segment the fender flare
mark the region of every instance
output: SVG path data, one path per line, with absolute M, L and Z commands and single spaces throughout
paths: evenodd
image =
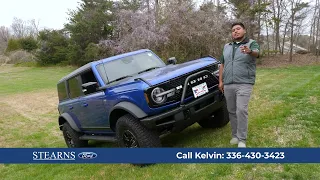
M 117 104 L 113 107 L 109 116 L 109 120 L 110 118 L 110 116 L 113 111 L 117 109 L 121 109 L 126 111 L 130 113 L 132 115 L 137 118 L 142 118 L 147 116 L 147 114 L 140 108 L 136 105 L 130 102 L 124 101 L 122 102 L 121 102 Z
M 80 132 L 80 130 L 75 121 L 70 114 L 66 113 L 63 113 L 63 114 L 59 116 L 59 126 L 60 126 L 64 125 L 60 123 L 60 119 L 62 118 L 66 120 L 66 122 L 68 122 L 72 129 L 73 129 L 78 132 Z

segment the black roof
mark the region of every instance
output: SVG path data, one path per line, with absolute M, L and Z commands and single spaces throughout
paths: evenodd
M 93 63 L 91 62 L 89 63 L 88 63 L 75 70 L 69 74 L 65 76 L 58 81 L 58 84 L 75 76 L 81 73 L 82 72 L 87 71 L 85 70 L 91 69 L 91 65 Z
M 117 55 L 102 59 L 91 62 L 88 63 L 75 70 L 69 74 L 58 81 L 58 84 L 77 75 L 89 69 L 91 69 L 92 66 L 95 65 L 105 62 L 111 61 L 128 56 L 136 54 L 143 52 L 147 52 L 151 50 L 148 49 L 142 49 L 138 50 L 121 54 Z

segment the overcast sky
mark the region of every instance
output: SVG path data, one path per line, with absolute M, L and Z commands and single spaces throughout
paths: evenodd
M 68 15 L 67 16 L 68 9 L 74 10 L 78 7 L 78 3 L 82 0 L 0 0 L 0 26 L 10 27 L 13 21 L 13 18 L 16 17 L 25 21 L 29 20 L 34 19 L 39 22 L 39 28 L 41 29 L 45 27 L 53 29 L 59 29 L 63 28 L 64 23 L 67 23 L 67 19 Z M 316 0 L 302 0 L 305 2 L 311 2 L 312 6 Z M 199 3 L 205 0 L 194 0 Z
M 16 17 L 25 21 L 29 20 L 34 19 L 39 22 L 39 28 L 45 28 L 59 29 L 63 28 L 64 23 L 66 23 L 68 15 L 67 14 L 69 8 L 73 10 L 77 8 L 79 0 L 0 0 L 0 26 L 10 27 L 13 21 L 13 18 Z
M 68 15 L 67 16 L 68 9 L 74 10 L 78 7 L 78 3 L 82 0 L 0 0 L 0 26 L 10 27 L 13 21 L 13 18 L 16 17 L 25 21 L 35 19 L 37 23 L 39 20 L 39 28 L 41 29 L 45 27 L 55 29 L 62 29 L 65 22 L 66 24 Z M 199 3 L 204 0 L 194 0 Z

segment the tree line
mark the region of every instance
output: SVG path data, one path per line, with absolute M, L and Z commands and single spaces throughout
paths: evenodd
M 22 49 L 34 54 L 37 58 L 38 63 L 44 65 L 59 64 L 82 65 L 92 61 L 122 53 L 145 48 L 151 49 L 163 59 L 174 56 L 181 62 L 209 55 L 220 58 L 224 44 L 231 41 L 230 25 L 237 20 L 243 22 L 247 28 L 247 35 L 251 38 L 257 40 L 262 47 L 262 55 L 279 54 L 285 54 L 285 42 L 290 42 L 289 55 L 291 60 L 294 49 L 294 44 L 304 47 L 319 56 L 320 34 L 320 7 L 319 0 L 310 3 L 298 0 L 205 0 L 201 2 L 190 0 L 122 0 L 118 1 L 106 0 L 82 0 L 77 8 L 68 12 L 68 20 L 63 29 L 47 29 L 39 30 L 37 22 L 33 20 L 26 23 L 18 18 L 14 19 L 10 30 L 5 27 L 0 27 L 0 41 L 7 43 L 6 52 Z

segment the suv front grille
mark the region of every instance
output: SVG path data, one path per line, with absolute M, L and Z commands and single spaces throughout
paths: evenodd
M 167 102 L 165 104 L 159 105 L 152 103 L 152 99 L 150 102 L 150 106 L 153 107 L 157 107 L 172 103 L 181 101 L 181 99 L 184 87 L 183 88 L 186 78 L 189 76 L 193 74 L 203 70 L 207 70 L 211 72 L 210 73 L 206 71 L 190 79 L 189 83 L 189 85 L 187 85 L 187 89 L 185 97 L 185 99 L 189 97 L 193 96 L 192 89 L 192 87 L 193 87 L 200 84 L 204 82 L 206 82 L 210 92 L 215 90 L 219 87 L 211 88 L 214 86 L 218 84 L 219 82 L 218 80 L 212 73 L 217 70 L 217 65 L 211 65 L 206 67 L 205 67 L 181 76 L 175 78 L 157 85 L 154 86 L 156 87 L 160 87 L 164 89 L 164 90 L 168 90 L 182 86 L 182 88 L 178 91 L 176 91 L 175 95 L 168 98 Z M 147 92 L 150 100 L 150 94 L 153 88 L 150 88 Z M 208 78 L 198 81 L 197 79 L 201 77 L 205 77 L 206 75 Z M 190 83 L 193 81 L 192 85 Z

